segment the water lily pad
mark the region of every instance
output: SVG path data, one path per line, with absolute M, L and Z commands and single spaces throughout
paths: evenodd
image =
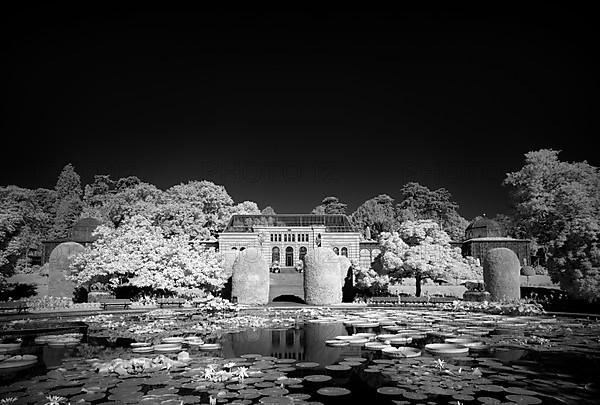
M 259 390 L 259 393 L 264 396 L 271 396 L 269 397 L 282 396 L 288 394 L 289 392 L 288 390 L 284 388 L 274 387 L 269 387 L 271 388 L 266 388 Z
M 433 343 L 435 344 L 429 344 L 425 345 L 425 349 L 430 352 L 434 354 L 457 354 L 468 353 L 469 349 L 468 347 L 451 344 Z
M 383 395 L 387 397 L 392 397 L 401 396 L 405 391 L 406 390 L 396 387 L 391 387 L 387 386 L 389 387 L 381 387 L 377 389 L 377 393 Z
M 296 363 L 295 366 L 300 369 L 306 369 L 315 368 L 319 367 L 319 363 L 313 362 L 299 362 L 301 363 Z
M 339 397 L 349 395 L 351 394 L 351 391 L 348 389 L 340 387 L 324 387 L 317 390 L 317 394 L 327 397 Z
M 264 397 L 259 400 L 260 404 L 286 405 L 290 404 L 289 405 L 293 404 L 293 402 L 292 398 L 286 397 Z
M 389 348 L 382 349 L 382 353 L 387 356 L 395 358 L 409 358 L 421 356 L 421 351 L 415 348 L 411 347 L 387 347 Z
M 503 402 L 496 398 L 484 396 L 480 397 L 477 397 L 477 401 L 487 405 L 495 405 L 502 404 L 500 403 Z
M 332 380 L 332 377 L 327 375 L 310 375 L 304 377 L 304 380 L 311 383 L 323 383 Z
M 538 404 L 542 403 L 542 400 L 538 398 L 532 396 L 524 395 L 513 394 L 509 395 L 506 395 L 506 399 L 510 401 L 518 404 L 529 405 Z

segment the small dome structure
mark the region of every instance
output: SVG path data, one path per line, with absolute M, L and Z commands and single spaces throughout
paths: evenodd
M 93 218 L 82 218 L 75 223 L 72 228 L 70 236 L 71 240 L 81 243 L 86 243 L 94 241 L 96 237 L 92 235 L 93 231 L 103 223 L 97 219 Z
M 493 237 L 504 237 L 504 230 L 502 226 L 497 222 L 484 216 L 478 217 L 471 223 L 467 227 L 465 231 L 466 239 L 480 238 Z

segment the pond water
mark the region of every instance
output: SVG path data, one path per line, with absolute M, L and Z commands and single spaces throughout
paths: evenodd
M 426 404 L 529 404 L 600 403 L 600 325 L 597 321 L 530 317 L 525 318 L 467 314 L 388 310 L 329 315 L 280 327 L 264 327 L 214 335 L 204 334 L 204 342 L 218 342 L 221 346 L 216 350 L 202 350 L 198 345 L 185 346 L 173 352 L 140 354 L 132 353 L 130 345 L 135 340 L 90 334 L 83 343 L 68 347 L 55 347 L 25 339 L 19 353 L 37 354 L 39 361 L 34 366 L 18 370 L 0 369 L 0 399 L 14 397 L 22 403 L 46 403 L 45 395 L 55 395 L 70 399 L 72 404 L 131 403 L 166 404 L 209 403 L 210 395 L 220 403 L 339 403 Z M 94 364 L 115 359 L 154 358 L 160 355 L 174 360 L 182 350 L 188 351 L 190 359 L 169 369 L 122 376 L 112 373 L 98 374 Z M 402 345 L 411 353 L 421 352 L 419 357 L 393 357 L 364 343 L 379 343 L 389 348 L 390 336 L 409 338 Z M 426 345 L 440 343 L 452 338 L 469 339 L 458 343 L 470 345 L 469 351 L 453 355 L 431 352 Z M 172 336 L 188 336 L 186 321 L 166 334 Z M 223 381 L 205 379 L 207 367 L 222 372 Z M 241 367 L 247 368 L 248 376 L 240 381 L 233 376 Z M 129 318 L 134 324 L 142 321 Z

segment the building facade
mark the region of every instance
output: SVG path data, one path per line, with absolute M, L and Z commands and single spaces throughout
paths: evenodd
M 337 254 L 345 256 L 352 260 L 358 261 L 360 252 L 360 233 L 355 231 L 345 215 L 282 214 L 274 215 L 233 215 L 224 231 L 219 236 L 219 250 L 223 253 L 242 250 L 251 247 L 258 248 L 265 259 L 272 267 L 276 264 L 281 268 L 294 268 L 310 250 L 320 246 L 330 248 Z

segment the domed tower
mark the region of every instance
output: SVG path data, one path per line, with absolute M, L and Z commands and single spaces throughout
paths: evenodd
M 484 215 L 477 218 L 466 228 L 465 233 L 466 239 L 462 244 L 462 251 L 464 256 L 471 256 L 482 261 L 488 250 L 495 248 L 508 248 L 514 251 L 522 265 L 529 265 L 530 257 L 530 241 L 525 239 L 517 239 L 505 236 L 505 231 L 502 225 Z
M 465 231 L 466 240 L 475 238 L 498 237 L 504 237 L 505 235 L 503 227 L 497 222 L 491 219 L 487 218 L 484 213 L 483 217 L 478 217 L 471 223 L 467 227 Z

